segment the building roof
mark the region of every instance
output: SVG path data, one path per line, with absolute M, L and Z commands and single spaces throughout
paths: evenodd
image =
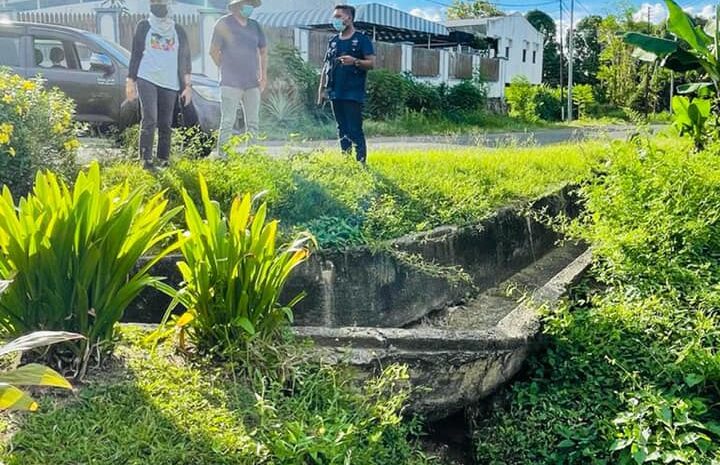
M 533 29 L 539 34 L 541 33 L 520 13 L 512 13 L 514 14 L 499 16 L 485 17 L 469 19 L 448 20 L 443 23 L 448 29 L 453 30 L 469 32 L 482 36 L 486 36 L 488 32 L 488 26 L 492 23 L 497 23 L 510 20 L 515 20 L 519 19 L 529 28 Z
M 363 5 L 357 5 L 355 24 L 367 24 L 375 26 L 435 35 L 449 35 L 448 29 L 440 23 L 430 21 L 410 14 L 404 11 L 393 8 L 389 6 L 377 3 L 372 3 Z M 330 26 L 332 18 L 332 11 L 324 9 L 301 10 L 266 13 L 258 12 L 254 18 L 264 25 L 275 27 L 319 27 Z

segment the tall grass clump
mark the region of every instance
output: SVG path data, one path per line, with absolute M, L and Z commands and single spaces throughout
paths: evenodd
M 278 247 L 278 220 L 267 221 L 267 203 L 254 208 L 254 200 L 247 194 L 234 200 L 226 216 L 218 203 L 210 199 L 206 181 L 199 176 L 201 206 L 184 190 L 186 231 L 180 233 L 179 239 L 183 260 L 177 263 L 185 284 L 178 294 L 178 299 L 189 310 L 177 322 L 201 351 L 219 350 L 223 355 L 236 355 L 232 352 L 245 350 L 252 341 L 259 340 L 268 341 L 293 320 L 292 307 L 303 297 L 302 293 L 286 303 L 280 303 L 280 294 L 293 269 L 305 261 L 309 254 L 308 244 L 313 238 L 305 233 L 286 247 Z
M 177 246 L 173 243 L 165 249 L 156 249 L 173 234 L 161 232 L 180 209 L 167 210 L 167 202 L 161 194 L 146 198 L 142 190 L 131 191 L 125 183 L 106 190 L 102 189 L 99 166 L 95 163 L 85 172 L 81 172 L 71 189 L 53 173 L 38 173 L 32 192 L 16 203 L 9 189 L 5 187 L 0 198 L 0 279 L 13 280 L 0 299 L 0 328 L 8 335 L 19 335 L 38 330 L 58 330 L 82 334 L 86 338 L 72 346 L 71 366 L 83 370 L 93 353 L 107 351 L 113 338 L 115 325 L 134 298 L 147 286 L 162 287 L 161 279 L 150 274 L 151 267 Z M 155 253 L 154 258 L 136 270 L 138 259 L 152 249 Z

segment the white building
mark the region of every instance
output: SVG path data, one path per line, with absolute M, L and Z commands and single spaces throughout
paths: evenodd
M 543 52 L 543 36 L 520 12 L 507 16 L 492 17 L 473 19 L 445 21 L 445 26 L 449 29 L 472 33 L 479 37 L 490 39 L 495 44 L 491 51 L 491 57 L 500 58 L 500 70 L 498 82 L 489 83 L 489 97 L 500 98 L 504 96 L 504 89 L 515 76 L 525 76 L 532 84 L 540 84 L 542 80 Z

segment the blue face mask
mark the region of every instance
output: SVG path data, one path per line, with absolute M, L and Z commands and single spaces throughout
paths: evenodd
M 254 11 L 254 7 L 251 5 L 244 4 L 246 5 L 242 5 L 241 10 L 240 12 L 242 16 L 246 18 L 250 18 Z
M 342 19 L 334 18 L 332 22 L 332 25 L 336 31 L 340 32 L 344 31 L 346 27 L 343 20 Z

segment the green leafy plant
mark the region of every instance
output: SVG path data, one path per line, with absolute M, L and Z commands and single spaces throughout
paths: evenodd
M 67 389 L 72 389 L 70 383 L 61 375 L 50 368 L 37 364 L 30 363 L 7 371 L 0 372 L 0 410 L 14 410 L 37 411 L 40 405 L 27 393 L 22 390 L 17 386 L 53 387 Z M 70 333 L 46 331 L 38 331 L 0 346 L 0 356 L 6 356 L 13 353 L 27 351 L 54 344 L 81 339 L 81 335 Z
M 0 372 L 0 410 L 19 410 L 36 411 L 40 406 L 25 392 L 17 387 L 21 386 L 54 387 L 68 389 L 72 389 L 70 383 L 57 372 L 47 367 L 37 364 L 29 364 Z M 58 343 L 81 339 L 81 335 L 71 333 L 44 331 L 40 331 L 16 339 L 0 346 L 0 357 L 4 357 L 14 353 L 22 352 Z M 0 295 L 4 293 L 10 285 L 10 281 L 0 281 Z
M 7 185 L 16 196 L 24 195 L 31 190 L 35 174 L 38 170 L 51 169 L 67 180 L 76 173 L 75 156 L 79 143 L 76 137 L 76 126 L 73 121 L 74 103 L 57 89 L 46 90 L 39 79 L 28 80 L 0 67 L 0 186 Z
M 674 116 L 673 126 L 678 130 L 681 136 L 688 134 L 692 137 L 696 150 L 701 150 L 704 148 L 708 134 L 708 129 L 706 124 L 711 114 L 711 100 L 697 97 L 691 99 L 685 96 L 680 95 L 672 97 L 672 105 Z
M 183 259 L 177 264 L 185 282 L 176 299 L 188 309 L 177 323 L 184 337 L 186 331 L 198 347 L 204 350 L 218 349 L 226 355 L 231 355 L 234 350 L 247 348 L 248 343 L 256 339 L 268 339 L 276 336 L 279 330 L 293 319 L 292 308 L 304 295 L 299 295 L 286 304 L 279 303 L 281 292 L 292 271 L 309 257 L 308 244 L 314 241 L 309 234 L 301 234 L 290 246 L 280 249 L 277 245 L 278 221 L 266 222 L 267 204 L 263 204 L 253 212 L 254 201 L 249 194 L 234 200 L 226 217 L 218 204 L 210 199 L 205 178 L 199 175 L 201 207 L 206 215 L 201 217 L 199 208 L 187 192 L 183 191 L 187 229 L 179 238 Z
M 368 73 L 366 112 L 369 117 L 376 120 L 386 120 L 396 117 L 405 111 L 405 104 L 408 92 L 406 79 L 401 74 L 386 70 L 373 70 Z
M 506 100 L 509 107 L 509 112 L 510 116 L 518 118 L 530 122 L 538 121 L 537 106 L 536 101 L 537 87 L 532 85 L 525 76 L 517 76 L 512 79 L 510 86 L 506 90 Z
M 445 104 L 447 108 L 451 110 L 470 111 L 476 111 L 484 109 L 486 98 L 486 92 L 485 88 L 471 80 L 466 80 L 448 89 L 445 99 Z
M 582 84 L 573 86 L 573 102 L 578 108 L 578 116 L 582 118 L 587 116 L 589 107 L 595 103 L 595 99 L 592 86 L 587 84 Z
M 12 279 L 12 283 L 0 298 L 0 328 L 12 336 L 42 329 L 61 330 L 79 333 L 87 338 L 72 346 L 74 355 L 71 363 L 83 374 L 92 353 L 104 351 L 112 339 L 115 326 L 132 300 L 146 287 L 152 286 L 169 291 L 159 278 L 150 275 L 151 267 L 178 246 L 174 242 L 164 249 L 155 250 L 175 233 L 162 230 L 178 212 L 179 208 L 167 211 L 167 202 L 161 193 L 146 200 L 142 190 L 131 191 L 125 183 L 106 190 L 102 188 L 99 166 L 95 162 L 87 172 L 80 172 L 71 190 L 54 173 L 38 173 L 32 193 L 15 204 L 9 189 L 5 187 L 0 198 L 0 279 Z M 140 257 L 152 249 L 154 257 L 135 270 Z
M 303 106 L 296 96 L 292 89 L 281 85 L 277 85 L 270 90 L 263 103 L 263 109 L 271 124 L 282 126 L 291 126 L 295 124 L 301 116 L 303 111 Z

